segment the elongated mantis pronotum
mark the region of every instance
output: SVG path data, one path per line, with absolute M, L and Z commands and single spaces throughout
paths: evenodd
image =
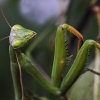
M 26 56 L 20 51 L 23 46 L 24 46 L 32 39 L 36 36 L 36 32 L 35 32 L 31 30 L 26 29 L 19 25 L 14 25 L 12 28 L 6 19 L 3 12 L 1 8 L 0 9 L 8 25 L 10 26 L 11 30 L 9 38 L 10 43 L 9 50 L 11 65 L 12 74 L 14 87 L 15 91 L 15 98 L 16 100 L 20 100 L 22 95 L 22 100 L 26 99 L 25 98 L 24 94 L 22 81 L 21 78 L 21 69 L 23 69 L 34 77 L 45 89 L 53 95 L 60 96 L 64 95 L 70 88 L 82 73 L 86 64 L 88 53 L 89 49 L 94 45 L 95 46 L 99 49 L 100 49 L 100 45 L 96 42 L 93 40 L 86 40 L 82 47 L 80 49 L 81 43 L 82 41 L 83 43 L 83 38 L 81 34 L 74 28 L 71 26 L 67 24 L 63 24 L 59 26 L 56 33 L 55 48 L 55 53 L 53 66 L 52 75 L 51 74 L 52 80 L 52 84 L 48 82 L 42 74 L 43 73 L 40 73 L 36 67 L 36 65 Z M 78 45 L 78 50 L 77 48 L 78 53 L 74 62 L 72 66 L 66 76 L 62 80 L 62 75 L 64 68 L 66 65 L 66 61 L 71 59 L 66 54 L 66 49 L 67 49 L 66 45 L 65 34 L 66 30 L 68 30 L 78 37 L 79 40 Z M 20 80 L 17 80 L 17 74 L 20 74 Z M 20 85 L 18 84 L 21 84 L 22 93 L 21 95 L 19 91 L 20 91 Z M 20 69 L 20 73 L 18 73 L 18 68 Z M 17 82 L 21 81 L 20 82 L 20 83 Z M 81 62 L 80 60 L 81 58 Z

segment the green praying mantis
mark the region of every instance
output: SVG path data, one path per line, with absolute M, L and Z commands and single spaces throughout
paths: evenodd
M 27 99 L 24 94 L 21 69 L 24 70 L 34 77 L 47 91 L 53 95 L 58 96 L 63 96 L 71 87 L 83 72 L 86 65 L 88 54 L 89 51 L 92 46 L 96 46 L 100 51 L 100 46 L 96 41 L 92 40 L 86 40 L 82 46 L 81 48 L 81 44 L 83 43 L 83 37 L 76 29 L 71 26 L 67 24 L 63 24 L 58 27 L 57 29 L 55 43 L 55 52 L 53 65 L 51 77 L 52 81 L 52 84 L 48 82 L 44 76 L 42 74 L 37 68 L 35 64 L 26 56 L 22 53 L 21 52 L 21 48 L 24 46 L 31 40 L 35 37 L 36 37 L 37 33 L 31 30 L 25 28 L 20 25 L 15 25 L 12 27 L 11 27 L 6 18 L 1 8 L 0 9 L 1 11 L 4 17 L 4 18 L 11 29 L 10 35 L 7 37 L 6 38 L 10 37 L 9 38 L 10 45 L 9 47 L 9 51 L 11 68 L 13 81 L 14 87 L 15 96 L 15 100 L 27 100 Z M 78 50 L 77 48 L 78 53 L 70 69 L 67 74 L 64 78 L 62 77 L 63 71 L 67 63 L 67 61 L 70 61 L 70 57 L 67 54 L 67 48 L 66 43 L 65 34 L 67 30 L 74 34 L 74 35 L 78 37 L 79 41 L 78 42 Z M 89 71 L 93 72 L 98 74 L 100 74 L 92 70 Z M 21 75 L 18 77 L 19 73 Z M 89 70 L 88 67 L 87 70 Z M 17 79 L 20 78 L 19 80 Z M 21 94 L 20 92 L 21 90 Z

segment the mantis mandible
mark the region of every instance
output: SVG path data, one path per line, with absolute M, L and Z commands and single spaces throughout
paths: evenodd
M 10 36 L 6 37 L 8 38 L 9 37 L 10 46 L 9 47 L 9 51 L 11 67 L 12 73 L 13 81 L 15 92 L 15 99 L 18 100 L 27 100 L 24 95 L 23 85 L 21 77 L 22 73 L 21 72 L 21 69 L 25 70 L 27 72 L 35 78 L 47 91 L 53 95 L 60 96 L 64 95 L 70 88 L 82 73 L 84 70 L 86 63 L 88 55 L 88 51 L 90 50 L 91 46 L 96 46 L 100 51 L 100 46 L 96 41 L 92 40 L 86 40 L 82 46 L 81 48 L 81 45 L 83 41 L 83 37 L 76 29 L 71 26 L 67 24 L 63 24 L 58 27 L 57 29 L 55 43 L 55 52 L 53 66 L 51 77 L 52 79 L 52 84 L 48 82 L 42 74 L 36 67 L 36 65 L 26 56 L 22 53 L 21 52 L 21 48 L 24 46 L 32 39 L 36 36 L 36 32 L 33 31 L 22 27 L 21 25 L 14 25 L 12 28 L 6 19 L 3 12 L 1 8 L 0 9 L 7 23 L 11 29 Z M 66 76 L 62 80 L 62 74 L 67 62 L 65 61 L 70 60 L 70 57 L 67 56 L 66 51 L 67 48 L 66 43 L 65 34 L 67 30 L 74 34 L 74 35 L 78 37 L 79 41 L 78 42 L 78 50 L 77 48 L 78 53 L 76 57 L 72 66 Z M 17 80 L 17 74 L 18 74 L 20 74 L 20 80 L 19 80 Z M 22 95 L 21 93 L 20 95 L 20 86 L 21 84 Z M 17 72 L 19 68 L 19 70 L 20 72 L 18 73 Z M 19 82 L 20 81 L 20 85 L 19 85 L 18 81 Z M 81 58 L 81 62 L 80 60 Z M 96 73 L 95 71 L 94 73 Z

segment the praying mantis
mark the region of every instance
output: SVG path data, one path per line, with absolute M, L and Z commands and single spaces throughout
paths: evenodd
M 96 46 L 100 51 L 100 46 L 96 41 L 92 40 L 86 40 L 85 42 L 83 41 L 83 37 L 76 29 L 71 26 L 67 24 L 63 24 L 58 27 L 57 29 L 55 43 L 55 52 L 53 65 L 51 77 L 52 81 L 52 84 L 47 81 L 46 79 L 38 69 L 37 69 L 35 64 L 26 56 L 22 53 L 21 52 L 21 48 L 24 46 L 31 40 L 35 37 L 36 37 L 37 33 L 31 30 L 25 28 L 20 25 L 14 25 L 12 28 L 6 19 L 3 12 L 1 8 L 0 9 L 7 23 L 11 29 L 10 35 L 7 38 L 9 37 L 10 46 L 9 47 L 10 63 L 11 65 L 12 77 L 14 86 L 15 96 L 15 100 L 27 100 L 27 99 L 24 94 L 24 91 L 23 86 L 21 69 L 24 70 L 34 77 L 47 91 L 53 95 L 58 96 L 63 96 L 71 87 L 83 72 L 87 61 L 88 53 L 91 47 L 94 46 Z M 66 43 L 65 34 L 67 30 L 74 34 L 74 35 L 78 37 L 79 41 L 78 42 L 78 47 L 77 51 L 78 53 L 72 65 L 72 66 L 65 77 L 62 76 L 64 68 L 66 67 L 67 61 L 70 61 L 70 57 L 67 54 L 67 48 Z M 20 74 L 19 78 L 19 81 L 17 77 L 19 73 Z M 98 74 L 98 73 L 92 70 L 92 72 Z M 81 45 L 83 42 L 85 43 L 81 47 Z M 21 89 L 21 93 L 20 95 L 20 91 Z

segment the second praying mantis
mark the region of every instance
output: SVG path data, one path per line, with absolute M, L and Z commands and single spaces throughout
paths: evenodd
M 36 36 L 36 32 L 33 31 L 25 28 L 20 25 L 14 25 L 12 28 L 6 19 L 3 12 L 1 8 L 0 9 L 7 23 L 11 29 L 10 35 L 9 36 L 9 40 L 10 44 L 9 49 L 10 60 L 12 75 L 14 87 L 15 95 L 15 100 L 27 100 L 27 99 L 24 94 L 24 91 L 23 86 L 21 69 L 24 70 L 34 77 L 47 91 L 53 95 L 59 96 L 63 96 L 71 87 L 83 72 L 86 65 L 88 54 L 89 51 L 92 46 L 96 46 L 100 51 L 100 46 L 96 41 L 92 40 L 86 40 L 82 46 L 81 48 L 81 44 L 83 43 L 83 37 L 76 29 L 71 26 L 67 24 L 63 24 L 58 27 L 57 29 L 55 43 L 55 51 L 53 65 L 52 72 L 51 76 L 52 84 L 48 82 L 44 76 L 42 74 L 37 68 L 35 64 L 26 56 L 22 53 L 21 52 L 21 48 L 24 46 L 31 40 Z M 63 71 L 67 63 L 67 61 L 70 61 L 70 57 L 67 54 L 67 50 L 65 34 L 67 30 L 74 34 L 74 35 L 78 37 L 79 41 L 78 42 L 78 50 L 77 48 L 78 53 L 70 69 L 67 74 L 63 79 L 62 77 Z M 97 74 L 100 74 L 92 70 L 91 71 Z M 18 78 L 18 74 L 20 74 L 19 81 Z M 21 93 L 19 92 L 22 91 Z

